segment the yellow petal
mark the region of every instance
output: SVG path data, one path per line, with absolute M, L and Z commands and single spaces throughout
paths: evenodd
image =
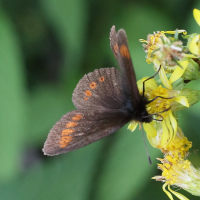
M 168 143 L 167 146 L 171 141 L 172 139 L 174 134 L 174 130 L 173 130 L 170 122 L 170 118 L 168 117 L 164 120 L 166 120 L 166 125 L 169 131 L 169 132 L 168 136 L 169 134 L 168 139 Z
M 200 10 L 196 9 L 193 9 L 193 15 L 195 19 L 199 26 L 200 26 Z
M 148 43 L 148 41 L 143 39 L 139 39 L 139 42 L 143 42 Z
M 172 113 L 170 109 L 169 111 L 169 115 L 170 121 L 174 132 L 173 139 L 176 135 L 177 131 L 177 122 Z
M 163 66 L 160 65 L 162 64 L 156 59 L 155 58 L 153 62 L 155 67 L 157 70 L 161 67 L 160 66 L 162 67 L 161 68 L 159 72 L 159 75 L 162 82 L 164 86 L 168 88 L 168 89 L 172 89 L 172 87 L 168 79 L 167 78 L 167 77 L 164 70 Z
M 196 55 L 199 55 L 200 53 L 200 49 L 198 43 L 198 42 L 200 39 L 200 35 L 196 35 L 192 40 L 189 45 L 189 48 L 190 52 Z
M 163 66 L 161 66 L 161 68 L 159 72 L 159 75 L 162 82 L 165 87 L 169 89 L 172 89 L 172 86 L 168 79 L 164 70 Z
M 166 144 L 169 137 L 168 131 L 167 127 L 166 122 L 164 119 L 161 124 L 162 124 L 162 128 L 163 130 L 161 138 L 160 147 L 163 148 L 164 148 Z
M 178 30 L 178 33 L 183 33 L 185 36 L 187 33 L 187 31 L 185 30 Z M 175 34 L 176 31 L 164 31 L 164 33 L 173 34 Z
M 190 106 L 188 100 L 185 96 L 178 96 L 180 97 L 176 97 L 175 100 L 176 101 L 181 104 L 187 107 L 189 107 Z
M 158 59 L 155 58 L 153 61 L 154 65 L 156 71 L 159 69 L 161 64 L 159 60 L 158 62 Z
M 144 129 L 148 136 L 149 135 L 151 137 L 155 137 L 157 135 L 157 131 L 154 127 L 152 122 L 150 123 L 143 123 L 143 125 Z
M 149 136 L 147 133 L 147 137 L 149 141 L 149 142 L 151 145 L 152 146 L 155 148 L 157 148 L 157 144 L 155 136 L 154 138 Z
M 183 195 L 179 193 L 172 190 L 168 184 L 168 188 L 171 193 L 172 193 L 181 200 L 190 200 L 187 198 Z
M 128 127 L 129 130 L 133 132 L 137 127 L 138 123 L 134 121 L 131 121 L 131 122 Z
M 163 188 L 163 191 L 167 194 L 170 199 L 170 200 L 174 200 L 170 192 L 168 192 L 165 188 L 167 185 L 167 183 L 165 183 L 162 188 Z
M 158 87 L 154 79 L 150 79 L 146 81 L 145 80 L 148 79 L 146 78 L 150 78 L 148 77 L 146 77 L 142 79 L 142 84 L 144 81 L 145 81 L 145 85 L 145 88 L 149 88 L 153 90 L 157 88 Z
M 191 54 L 187 54 L 183 53 L 183 57 L 192 58 L 197 58 L 195 55 Z
M 180 66 L 181 64 L 182 68 L 177 65 L 176 68 L 172 74 L 169 80 L 170 83 L 172 83 L 179 79 L 183 74 L 185 70 L 188 65 L 188 61 L 182 61 L 181 63 L 180 61 Z

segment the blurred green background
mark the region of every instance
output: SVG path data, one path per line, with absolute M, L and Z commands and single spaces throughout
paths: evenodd
M 119 131 L 102 140 L 81 149 L 66 154 L 53 157 L 44 156 L 41 150 L 49 131 L 62 115 L 74 109 L 71 99 L 74 88 L 83 75 L 92 71 L 97 68 L 117 66 L 117 63 L 110 49 L 109 42 L 109 33 L 112 25 L 116 25 L 116 29 L 124 28 L 127 32 L 131 54 L 137 75 L 137 79 L 154 74 L 153 67 L 145 62 L 145 54 L 139 39 L 145 39 L 148 33 L 160 30 L 186 29 L 189 34 L 193 32 L 200 32 L 200 28 L 195 22 L 192 15 L 193 8 L 200 8 L 199 0 L 171 0 L 167 1 L 151 0 L 41 0 L 0 0 L 0 114 L 0 200 L 30 200 L 34 199 L 47 200 L 108 200 L 169 199 L 162 190 L 162 183 L 151 180 L 152 176 L 161 174 L 156 165 L 156 157 L 162 157 L 159 151 L 148 145 L 153 165 L 149 166 L 146 154 L 141 131 L 137 130 L 132 133 L 127 130 L 127 125 Z M 199 129 L 200 111 L 200 103 L 188 109 L 180 112 L 180 124 L 187 137 L 193 141 L 193 148 L 198 150 L 200 138 Z M 200 166 L 199 152 L 195 153 L 193 149 L 189 158 L 196 167 Z M 200 89 L 199 80 L 188 84 L 192 89 Z M 191 199 L 198 199 L 183 190 L 179 191 Z

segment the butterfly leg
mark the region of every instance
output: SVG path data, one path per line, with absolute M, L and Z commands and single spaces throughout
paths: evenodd
M 142 97 L 144 97 L 145 93 L 145 82 L 155 77 L 159 72 L 161 68 L 161 64 L 157 72 L 152 76 L 147 79 L 143 82 L 143 92 Z
M 168 97 L 157 96 L 151 100 L 147 102 L 148 104 L 152 102 L 158 98 L 167 99 L 171 99 L 175 97 L 170 97 L 166 98 Z

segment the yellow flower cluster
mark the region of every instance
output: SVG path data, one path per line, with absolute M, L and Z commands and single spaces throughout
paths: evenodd
M 170 185 L 176 186 L 186 190 L 194 195 L 199 195 L 200 183 L 199 184 L 200 178 L 200 172 L 199 170 L 194 168 L 189 160 L 186 159 L 189 153 L 188 152 L 191 147 L 192 147 L 192 143 L 185 137 L 179 126 L 178 129 L 176 136 L 170 143 L 166 148 L 161 149 L 164 154 L 164 159 L 157 158 L 163 164 L 158 164 L 158 168 L 162 171 L 162 175 L 153 177 L 154 180 L 165 182 L 163 189 L 170 199 L 173 200 L 173 198 L 170 192 L 172 193 L 180 199 L 183 200 L 187 200 L 187 198 L 179 193 L 174 191 L 170 188 Z M 167 185 L 168 185 L 169 192 L 165 189 Z
M 174 31 L 162 31 L 147 35 L 147 40 L 140 39 L 140 42 L 143 42 L 144 51 L 146 52 L 146 60 L 148 64 L 153 63 L 155 69 L 159 74 L 160 80 L 149 79 L 146 77 L 138 81 L 139 92 L 143 95 L 143 83 L 145 80 L 145 95 L 150 99 L 154 99 L 147 106 L 148 113 L 153 116 L 153 121 L 150 123 L 143 123 L 144 130 L 147 134 L 147 138 L 152 146 L 161 150 L 164 155 L 164 159 L 158 158 L 161 164 L 158 164 L 158 168 L 162 171 L 162 175 L 153 177 L 153 179 L 164 182 L 163 190 L 171 200 L 173 200 L 172 194 L 173 194 L 182 200 L 187 200 L 187 198 L 179 193 L 172 190 L 170 186 L 174 185 L 183 189 L 195 195 L 200 196 L 200 170 L 194 168 L 190 161 L 186 158 L 189 154 L 189 150 L 192 146 L 192 144 L 184 135 L 177 122 L 176 111 L 189 107 L 200 100 L 200 92 L 189 89 L 183 89 L 184 85 L 190 81 L 200 78 L 200 74 L 199 70 L 200 66 L 200 34 L 185 35 L 187 34 L 185 30 L 178 30 Z M 200 10 L 194 9 L 194 18 L 200 26 Z M 188 45 L 184 47 L 182 41 L 178 39 L 178 34 L 183 34 L 183 38 L 188 39 Z M 136 129 L 138 122 L 133 120 L 128 127 L 132 132 Z M 174 34 L 174 36 L 167 37 L 166 34 Z M 168 191 L 166 190 L 166 186 L 168 186 Z

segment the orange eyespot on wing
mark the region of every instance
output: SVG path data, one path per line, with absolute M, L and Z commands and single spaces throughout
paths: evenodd
M 52 156 L 68 152 L 83 147 L 100 139 L 112 133 L 120 128 L 127 123 L 127 117 L 124 113 L 119 110 L 95 110 L 79 109 L 70 112 L 63 116 L 52 128 L 49 133 L 43 149 L 44 154 Z M 78 120 L 78 122 L 72 121 L 72 119 Z M 70 128 L 66 128 L 67 125 Z
M 69 122 L 66 124 L 66 128 L 74 127 L 77 126 L 77 122 Z
M 85 95 L 89 97 L 92 96 L 92 92 L 90 90 L 86 90 L 85 93 Z
M 125 45 L 122 45 L 120 48 L 120 52 L 122 56 L 122 57 L 126 57 L 126 58 L 130 59 L 130 55 L 128 49 Z
M 122 82 L 120 81 L 121 77 L 119 70 L 118 70 L 114 68 L 102 68 L 100 69 L 95 71 L 87 74 L 80 80 L 75 89 L 73 93 L 72 100 L 76 108 L 81 109 L 100 109 L 109 107 L 110 108 L 121 108 L 124 100 L 124 95 L 122 92 Z M 119 51 L 118 50 L 118 54 L 121 55 Z
M 100 77 L 99 80 L 100 82 L 104 82 L 105 81 L 105 77 L 101 76 L 103 77 Z
M 61 135 L 67 135 L 71 134 L 76 130 L 72 129 L 64 129 L 61 133 Z
M 96 83 L 95 82 L 91 82 L 90 84 L 90 88 L 93 89 L 97 88 L 96 87 Z
M 117 42 L 113 47 L 116 54 L 118 53 L 119 49 Z
M 72 120 L 75 121 L 80 121 L 78 120 L 82 119 L 83 116 L 79 114 L 76 114 L 73 118 L 72 116 Z
M 61 137 L 60 143 L 58 144 L 60 144 L 60 148 L 63 148 L 67 146 L 72 140 L 72 136 L 65 136 Z

